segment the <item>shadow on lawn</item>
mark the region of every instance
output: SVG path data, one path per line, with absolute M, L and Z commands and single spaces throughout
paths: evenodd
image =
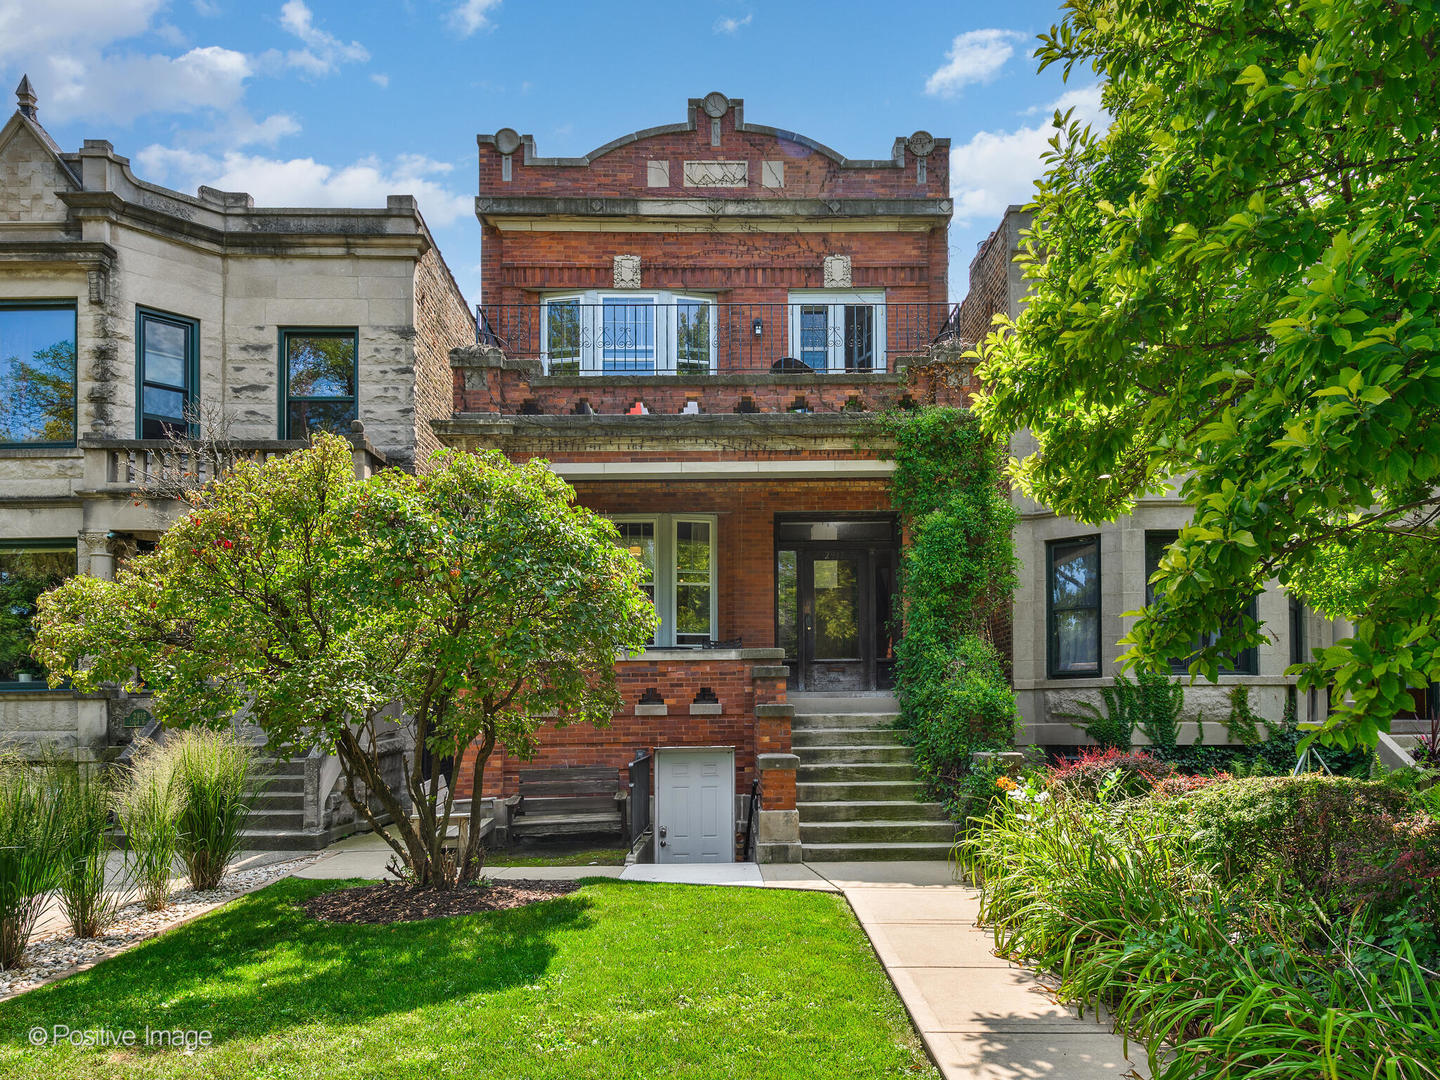
M 451 1007 L 463 1001 L 541 980 L 558 950 L 552 935 L 594 926 L 590 900 L 580 893 L 515 909 L 389 925 L 324 923 L 309 917 L 296 903 L 327 889 L 369 883 L 284 880 L 198 922 L 178 929 L 95 968 L 0 1005 L 0 1041 L 22 1045 L 31 1026 L 144 1030 L 149 1028 L 211 1030 L 215 1044 L 267 1035 L 312 1023 L 355 1024 L 393 1013 L 422 1010 L 431 1005 Z

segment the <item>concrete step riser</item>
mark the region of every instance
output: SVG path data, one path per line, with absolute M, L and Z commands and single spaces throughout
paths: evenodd
M 305 799 L 304 795 L 300 793 L 285 793 L 279 794 L 267 792 L 254 798 L 252 804 L 252 808 L 257 811 L 264 810 L 287 811 L 303 812 Z
M 913 754 L 910 748 L 905 746 L 842 746 L 838 747 L 794 747 L 794 752 L 799 758 L 801 766 L 813 765 L 906 764 L 913 763 Z
M 305 778 L 305 764 L 298 762 L 269 762 L 259 764 L 254 771 L 257 776 L 268 777 Z
M 921 795 L 921 784 L 911 781 L 874 783 L 818 782 L 802 782 L 797 785 L 797 799 L 801 802 L 844 802 L 895 801 L 918 800 Z
M 928 843 L 902 846 L 882 844 L 802 844 L 802 859 L 807 862 L 860 861 L 941 860 L 948 859 L 952 845 L 941 843 Z
M 246 828 L 250 830 L 302 830 L 304 826 L 304 810 L 281 810 L 259 809 L 251 812 L 246 821 Z
M 902 733 L 894 729 L 885 728 L 875 729 L 818 729 L 792 729 L 792 747 L 797 748 L 804 746 L 853 746 L 864 745 L 905 746 Z
M 258 793 L 266 795 L 280 795 L 293 794 L 303 796 L 304 792 L 304 778 L 265 778 L 250 788 L 251 793 Z
M 808 823 L 802 817 L 800 832 L 802 844 L 870 843 L 875 844 L 920 843 L 949 843 L 954 841 L 957 829 L 951 822 L 888 821 L 870 822 Z
M 797 771 L 797 783 L 835 783 L 851 781 L 913 781 L 917 779 L 916 771 L 913 765 L 901 764 L 839 764 L 809 765 L 801 764 Z
M 792 719 L 792 729 L 835 728 L 866 729 L 878 729 L 893 728 L 897 714 L 828 713 L 824 714 L 795 715 Z
M 949 822 L 940 803 L 896 800 L 871 802 L 857 801 L 802 802 L 797 803 L 800 819 L 806 823 L 903 821 Z

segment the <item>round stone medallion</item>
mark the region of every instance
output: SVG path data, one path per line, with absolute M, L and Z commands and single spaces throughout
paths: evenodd
M 513 154 L 521 145 L 521 136 L 513 129 L 506 127 L 496 132 L 494 137 L 496 146 L 501 154 Z
M 720 118 L 729 110 L 729 100 L 723 93 L 716 91 L 707 94 L 703 101 L 703 109 L 710 118 Z

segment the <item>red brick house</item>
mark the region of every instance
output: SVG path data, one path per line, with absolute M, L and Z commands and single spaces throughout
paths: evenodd
M 947 846 L 948 825 L 929 818 L 930 832 L 875 828 L 805 817 L 808 784 L 815 804 L 843 802 L 840 781 L 857 781 L 886 805 L 917 807 L 908 757 L 889 732 L 834 717 L 868 700 L 880 718 L 889 713 L 899 526 L 886 495 L 889 467 L 866 435 L 866 417 L 897 402 L 966 399 L 969 375 L 940 360 L 957 352 L 948 283 L 949 143 L 923 132 L 896 139 L 886 158 L 854 160 L 797 133 L 746 123 L 742 101 L 714 93 L 687 104 L 685 121 L 624 135 L 579 158 L 541 158 L 532 137 L 507 129 L 479 137 L 478 217 L 483 231 L 483 294 L 476 347 L 454 351 L 455 413 L 435 429 L 451 446 L 497 448 L 518 460 L 540 455 L 575 486 L 580 502 L 614 517 L 625 543 L 646 565 L 661 624 L 652 649 L 617 664 L 626 702 L 607 731 L 580 725 L 549 734 L 535 763 L 497 755 L 484 794 L 512 794 L 523 769 L 538 766 L 625 766 L 639 755 L 656 750 L 657 823 L 670 834 L 660 857 L 730 860 L 725 823 L 743 831 L 754 782 L 760 781 L 760 858 L 812 858 L 871 855 L 877 843 L 910 843 L 930 856 Z M 881 753 L 797 759 L 791 730 L 796 708 L 816 721 L 809 744 L 882 742 Z M 719 824 L 667 821 L 661 804 L 671 789 L 719 810 Z

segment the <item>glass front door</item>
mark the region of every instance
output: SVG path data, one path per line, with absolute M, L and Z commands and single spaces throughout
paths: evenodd
M 778 527 L 776 566 L 777 644 L 785 650 L 791 688 L 810 691 L 858 691 L 888 688 L 892 684 L 894 583 L 897 554 L 891 522 L 783 523 Z

